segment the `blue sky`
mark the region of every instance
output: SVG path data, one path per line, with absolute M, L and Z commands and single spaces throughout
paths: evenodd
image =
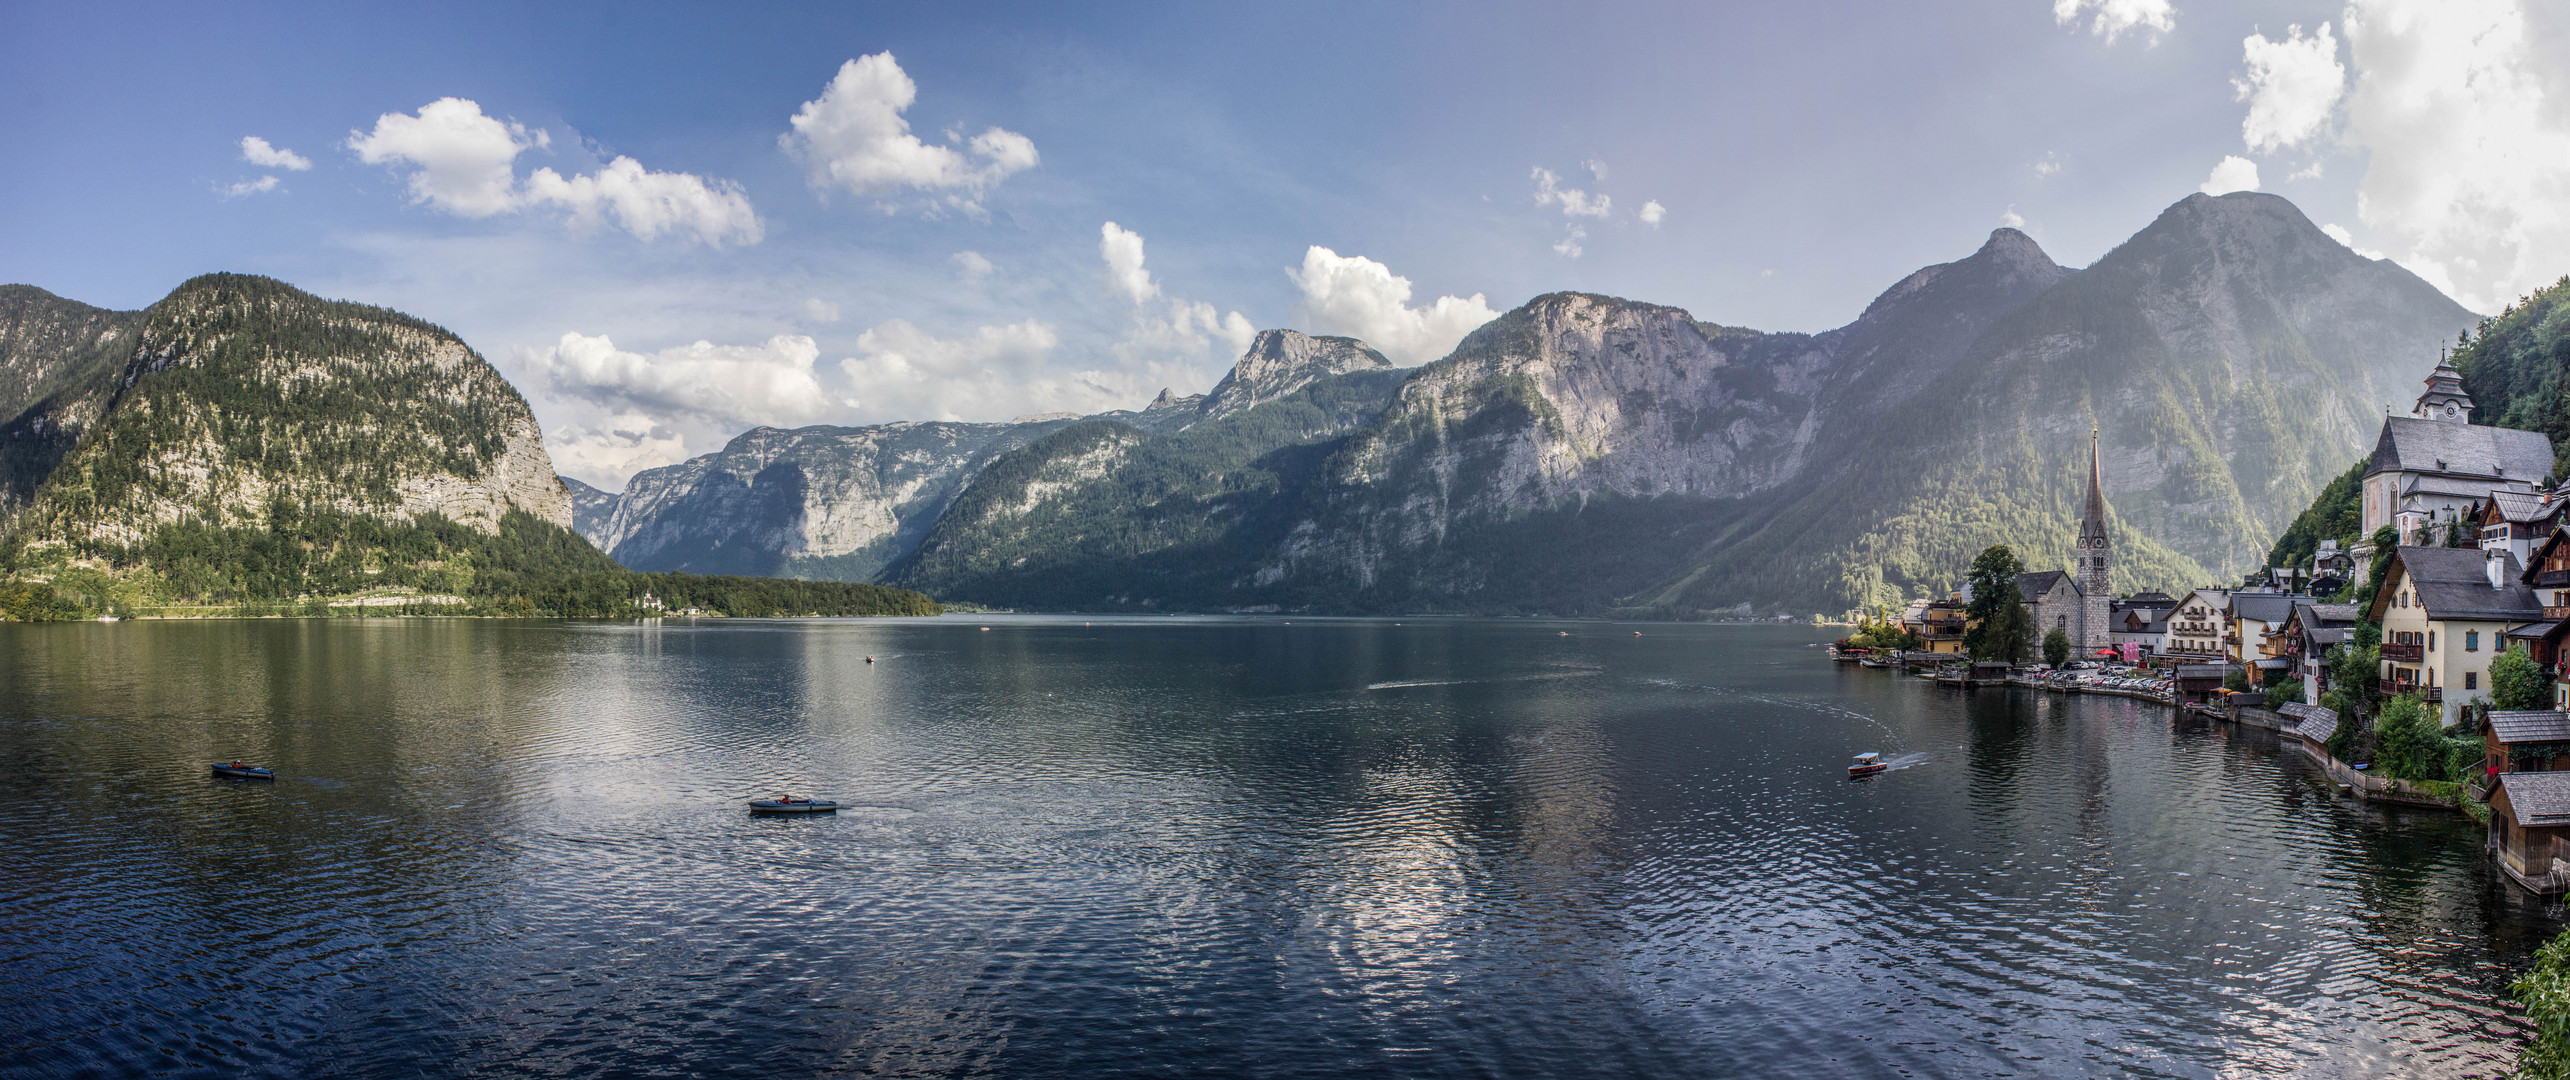
M 454 329 L 527 392 L 564 472 L 613 489 L 633 470 L 709 451 L 745 427 L 1095 411 L 1210 387 L 1250 329 L 1280 326 L 1366 336 L 1407 364 L 1431 359 L 1476 322 L 1543 292 L 1575 288 L 1682 306 L 1706 320 L 1785 331 L 1832 328 L 1909 270 L 1969 254 L 2000 223 L 2019 224 L 2065 264 L 2087 264 L 2191 191 L 2252 186 L 2286 195 L 2361 251 L 2395 257 L 2482 311 L 2570 270 L 2570 31 L 2560 7 L 2524 0 L 2168 4 L 2165 0 L 1990 0 L 1958 4 L 1127 5 L 1101 11 L 991 5 L 247 6 L 10 5 L 0 9 L 0 136 L 17 151 L 0 184 L 0 276 L 113 308 L 143 307 L 194 273 L 234 269 L 407 311 Z

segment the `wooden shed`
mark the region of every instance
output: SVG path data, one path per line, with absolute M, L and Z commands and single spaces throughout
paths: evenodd
M 2570 852 L 2563 844 L 2570 835 L 2570 772 L 2518 772 L 2501 774 L 2491 796 L 2490 846 L 2500 868 L 2519 884 L 2544 896 L 2563 892 L 2565 877 L 2561 856 Z

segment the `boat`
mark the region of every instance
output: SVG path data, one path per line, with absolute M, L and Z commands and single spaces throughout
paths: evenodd
M 1879 760 L 1879 753 L 1870 752 L 1856 755 L 1856 763 L 1847 767 L 1850 779 L 1868 777 L 1887 770 L 1889 766 Z
M 226 778 L 262 780 L 274 780 L 275 774 L 273 768 L 250 765 L 236 760 L 229 762 L 211 764 L 212 776 Z
M 793 797 L 780 795 L 771 798 L 751 800 L 748 805 L 753 814 L 788 814 L 833 813 L 839 806 L 833 801 Z

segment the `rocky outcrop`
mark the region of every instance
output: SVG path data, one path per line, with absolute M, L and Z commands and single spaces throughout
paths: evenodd
M 1205 418 L 1218 418 L 1287 396 L 1318 379 L 1354 371 L 1392 369 L 1394 364 L 1377 351 L 1354 338 L 1306 335 L 1289 329 L 1273 329 L 1259 332 L 1238 362 L 1204 399 L 1198 409 Z
M 572 508 L 572 529 L 604 552 L 611 547 L 602 541 L 620 498 L 617 494 L 606 492 L 566 475 L 561 479 Z

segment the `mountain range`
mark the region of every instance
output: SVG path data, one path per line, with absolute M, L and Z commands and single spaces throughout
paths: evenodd
M 1441 361 L 1398 370 L 1360 342 L 1269 330 L 1209 394 L 1096 417 L 749 432 L 716 454 L 641 474 L 579 528 L 629 566 L 864 578 L 985 604 L 1045 608 L 1610 613 L 1688 617 L 1736 608 L 1843 611 L 1952 588 L 1981 547 L 2011 543 L 2032 568 L 2067 564 L 2092 430 L 2099 435 L 2122 591 L 2215 583 L 2257 563 L 2274 535 L 2363 449 L 2384 406 L 2406 401 L 2443 344 L 2480 320 L 2395 263 L 2358 256 L 2275 195 L 2188 196 L 2086 269 L 2060 267 L 2025 233 L 2003 227 L 1970 256 L 1908 274 L 1845 326 L 1818 334 L 1767 332 L 1703 321 L 1680 309 L 1576 292 L 1540 296 L 1480 328 Z
M 1053 609 L 1545 613 L 1688 617 L 1743 610 L 1843 611 L 1954 588 L 1975 552 L 2007 542 L 2035 569 L 2067 563 L 2093 431 L 2101 447 L 2121 591 L 2216 583 L 2258 562 L 2272 537 L 2364 448 L 2384 407 L 2406 401 L 2443 344 L 2480 320 L 2395 263 L 2358 256 L 2274 195 L 2188 196 L 2087 268 L 2061 267 L 2022 231 L 2000 228 L 1972 254 L 1904 276 L 1847 325 L 1815 335 L 1727 326 L 1672 307 L 1577 292 L 1541 295 L 1473 331 L 1444 359 L 1406 370 L 1355 339 L 1263 331 L 1212 391 L 1100 415 L 749 430 L 716 453 L 634 475 L 617 494 L 556 478 L 525 400 L 462 342 L 427 322 L 237 274 L 195 278 L 145 312 L 107 312 L 25 286 L 0 287 L 0 560 L 61 590 L 87 572 L 131 593 L 212 603 L 447 589 L 491 609 L 614 613 L 730 581 L 714 606 L 736 611 L 923 609 L 926 599 L 857 582 L 995 606 Z M 2556 384 L 2528 378 L 2511 411 L 2552 407 Z

